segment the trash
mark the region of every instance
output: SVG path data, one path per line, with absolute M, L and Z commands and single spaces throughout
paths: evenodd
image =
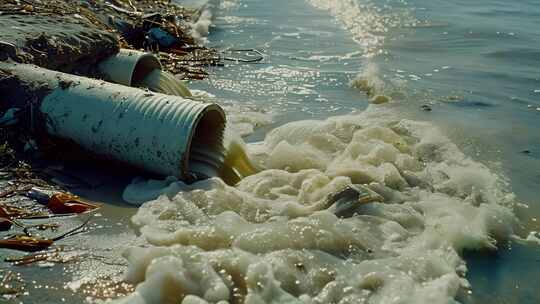
M 220 52 L 221 56 L 222 56 L 222 60 L 246 63 L 256 63 L 260 62 L 265 58 L 262 52 L 256 49 L 227 49 Z M 239 52 L 241 56 L 235 57 L 227 56 L 227 54 L 234 54 Z
M 40 251 L 49 248 L 55 241 L 48 239 L 44 239 L 23 235 L 17 235 L 12 238 L 4 240 L 0 240 L 0 248 L 17 250 L 22 251 L 31 252 Z
M 23 235 L 16 235 L 8 239 L 0 240 L 0 248 L 17 250 L 21 251 L 30 252 L 34 252 L 41 251 L 47 249 L 54 244 L 54 242 L 58 241 L 66 237 L 71 236 L 80 232 L 87 225 L 91 218 L 92 217 L 88 217 L 82 224 L 67 232 L 51 239 L 45 239 L 29 235 L 28 233 Z
M 1 208 L 6 212 L 8 216 L 7 219 L 14 223 L 14 219 L 24 219 L 42 217 L 47 216 L 43 212 L 39 212 L 30 210 L 27 210 L 20 208 L 3 204 L 1 204 L 0 207 Z
M 146 43 L 150 45 L 155 47 L 158 46 L 162 48 L 167 48 L 171 47 L 179 42 L 179 40 L 178 39 L 167 32 L 159 28 L 152 28 L 147 32 L 146 39 Z
M 35 200 L 39 203 L 43 204 L 47 204 L 54 193 L 49 190 L 46 190 L 35 187 L 32 187 L 25 195 L 28 197 Z
M 83 213 L 94 210 L 99 208 L 99 206 L 82 201 L 78 196 L 73 195 L 65 193 L 54 193 L 50 198 L 47 205 L 48 209 L 55 214 L 64 214 L 73 213 L 78 214 Z
M 332 205 L 334 209 L 334 213 L 339 217 L 345 218 L 354 216 L 357 207 L 368 203 L 375 202 L 383 202 L 384 198 L 372 190 L 364 186 L 355 184 L 354 185 L 350 185 L 344 189 L 328 198 L 328 202 Z
M 26 196 L 35 200 L 39 203 L 47 206 L 50 211 L 55 214 L 78 214 L 87 212 L 99 208 L 99 206 L 94 204 L 88 203 L 80 199 L 80 197 L 71 194 L 42 189 L 34 187 L 25 194 Z
M 425 104 L 421 106 L 421 109 L 424 111 L 432 111 L 432 110 L 431 106 L 430 106 L 426 104 Z

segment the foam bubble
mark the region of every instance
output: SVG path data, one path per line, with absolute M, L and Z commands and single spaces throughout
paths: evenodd
M 460 255 L 464 250 L 495 249 L 498 243 L 511 238 L 516 221 L 512 212 L 514 197 L 506 191 L 504 181 L 482 164 L 467 157 L 432 125 L 428 123 L 400 119 L 383 107 L 370 106 L 366 111 L 319 121 L 306 121 L 289 123 L 270 132 L 263 143 L 248 146 L 254 160 L 264 169 L 230 187 L 217 177 L 188 186 L 172 179 L 160 184 L 155 181 L 136 181 L 129 191 L 149 189 L 157 198 L 142 205 L 133 220 L 148 244 L 146 248 L 132 247 L 124 254 L 129 264 L 126 279 L 138 285 L 135 293 L 122 301 L 144 303 L 175 303 L 181 298 L 186 303 L 217 303 L 221 301 L 251 303 L 340 303 L 360 302 L 381 303 L 439 303 L 452 301 L 459 289 L 470 287 L 465 278 L 466 266 Z M 385 201 L 356 205 L 352 217 L 340 218 L 329 207 L 329 196 L 352 184 L 362 184 L 383 197 Z M 161 184 L 162 191 L 154 190 Z

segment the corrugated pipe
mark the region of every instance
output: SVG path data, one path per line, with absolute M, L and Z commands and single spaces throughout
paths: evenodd
M 191 93 L 185 84 L 170 73 L 163 71 L 159 60 L 155 55 L 139 51 L 126 49 L 121 49 L 118 53 L 107 58 L 98 64 L 98 71 L 103 75 L 105 80 L 127 86 L 138 87 L 146 87 L 151 90 L 156 92 L 185 97 L 190 97 Z
M 27 91 L 36 90 L 30 95 L 39 96 L 34 108 L 35 117 L 39 117 L 49 135 L 71 140 L 91 152 L 138 167 L 150 172 L 165 176 L 175 176 L 187 181 L 216 176 L 223 163 L 223 135 L 225 124 L 225 114 L 217 104 L 202 103 L 179 97 L 155 93 L 103 81 L 56 72 L 31 65 L 0 63 L 0 70 L 16 76 L 18 82 L 14 84 Z

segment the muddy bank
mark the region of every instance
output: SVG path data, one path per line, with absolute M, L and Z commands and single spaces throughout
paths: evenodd
M 119 36 L 97 19 L 95 14 L 88 10 L 66 2 L 56 1 L 47 1 L 47 3 L 31 2 L 32 4 L 17 4 L 8 2 L 0 5 L 0 34 L 2 38 L 0 52 L 0 60 L 11 60 L 21 63 L 30 63 L 47 68 L 69 72 L 81 67 L 88 67 L 100 60 L 118 51 L 119 47 Z
M 0 36 L 0 60 L 11 60 L 21 63 L 30 63 L 50 69 L 84 75 L 92 75 L 91 69 L 94 64 L 123 48 L 139 49 L 155 53 L 159 55 L 165 68 L 184 78 L 202 79 L 208 74 L 200 66 L 216 64 L 219 59 L 215 51 L 199 45 L 191 34 L 191 27 L 201 14 L 200 10 L 181 7 L 165 1 L 76 1 L 56 0 L 43 2 L 39 1 L 30 1 L 20 2 L 10 0 L 0 5 Z
M 34 65 L 56 71 L 96 78 L 103 77 L 95 68 L 102 60 L 118 52 L 121 48 L 142 50 L 153 53 L 160 59 L 163 68 L 183 79 L 201 79 L 207 76 L 205 68 L 220 61 L 216 51 L 199 45 L 190 33 L 190 25 L 199 18 L 200 11 L 173 5 L 166 1 L 14 1 L 9 0 L 0 2 L 0 62 L 0 95 L 0 197 L 1 219 L 0 240 L 0 299 L 27 302 L 54 303 L 61 301 L 75 302 L 114 298 L 127 294 L 133 287 L 117 279 L 126 266 L 121 257 L 122 246 L 133 245 L 139 242 L 130 230 L 118 230 L 117 225 L 128 226 L 128 220 L 135 210 L 123 203 L 120 194 L 133 176 L 140 173 L 132 168 L 96 159 L 72 144 L 46 135 L 43 121 L 34 115 L 40 101 L 56 87 L 68 89 L 73 84 L 67 79 L 43 79 L 39 81 L 27 81 L 15 71 L 4 68 L 14 63 Z M 69 210 L 54 211 L 50 202 L 56 200 L 32 195 L 36 189 L 67 199 L 61 205 L 76 207 L 86 204 L 99 206 L 95 209 L 73 212 Z M 35 240 L 45 247 L 32 247 Z M 35 254 L 30 251 L 43 250 Z

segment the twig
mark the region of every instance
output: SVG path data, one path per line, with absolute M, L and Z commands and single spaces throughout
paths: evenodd
M 82 224 L 67 232 L 56 237 L 50 240 L 55 241 L 57 241 L 69 236 L 73 234 L 77 233 L 86 226 L 92 217 L 93 216 L 89 216 Z

